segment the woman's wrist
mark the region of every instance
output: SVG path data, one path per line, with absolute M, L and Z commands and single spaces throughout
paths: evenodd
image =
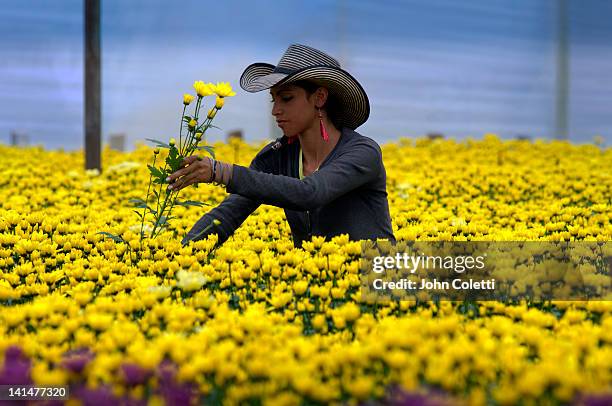
M 221 162 L 209 157 L 211 164 L 211 175 L 210 182 L 217 185 L 223 185 L 227 186 L 232 177 L 233 168 L 232 164 Z

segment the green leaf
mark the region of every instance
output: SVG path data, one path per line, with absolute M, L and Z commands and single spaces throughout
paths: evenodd
M 170 145 L 167 144 L 157 140 L 146 138 L 146 140 L 152 142 L 156 144 L 157 146 L 166 148 L 170 148 Z
M 130 203 L 134 205 L 138 205 L 143 204 L 146 202 L 142 199 L 138 198 L 132 198 L 134 199 L 130 199 L 129 202 Z
M 170 168 L 172 169 L 171 173 L 176 171 L 182 167 L 183 158 L 179 153 L 178 149 L 174 146 L 171 146 L 169 154 L 167 158 L 166 157 L 166 162 Z
M 187 122 L 187 123 L 191 121 L 192 117 L 187 115 L 183 116 L 183 121 Z
M 143 203 L 133 207 L 140 209 L 144 209 L 144 208 L 148 209 L 151 213 L 156 214 L 157 212 L 151 208 L 151 207 L 144 203 Z
M 214 147 L 207 145 L 203 145 L 205 146 L 197 146 L 196 149 L 199 150 L 204 150 L 206 151 L 215 159 Z
M 162 171 L 159 170 L 159 168 L 157 168 L 151 165 L 147 165 L 151 174 L 152 175 L 156 178 L 160 178 L 162 175 Z
M 176 200 L 175 203 L 175 205 L 177 205 L 185 207 L 194 206 L 201 207 L 207 205 L 205 206 L 210 206 L 210 204 L 204 202 L 191 200 L 184 201 L 180 201 Z
M 161 169 L 148 165 L 148 167 L 151 173 L 154 178 L 153 183 L 158 184 L 162 184 L 167 183 L 166 178 L 168 177 L 168 173 L 166 169 Z
M 106 232 L 99 232 L 96 234 L 101 234 L 107 237 L 107 238 L 111 238 L 113 241 L 117 242 L 126 243 L 124 239 L 121 236 L 113 234 Z
M 132 211 L 135 212 L 139 217 L 141 219 L 143 218 L 143 214 L 135 210 Z

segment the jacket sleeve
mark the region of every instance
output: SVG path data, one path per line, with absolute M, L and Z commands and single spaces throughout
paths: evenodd
M 293 177 L 260 172 L 252 169 L 237 165 L 233 166 L 232 178 L 226 188 L 230 192 L 271 205 L 291 210 L 306 211 L 325 205 L 352 190 L 373 181 L 379 176 L 382 163 L 382 153 L 377 143 L 360 142 L 341 153 L 330 162 L 315 172 L 301 180 Z
M 207 238 L 208 234 L 218 234 L 218 240 L 217 245 L 224 243 L 244 221 L 247 217 L 253 213 L 262 203 L 258 200 L 236 194 L 230 194 L 217 206 L 202 216 L 185 236 L 181 242 L 183 246 L 187 245 L 190 241 L 196 241 Z M 269 149 L 269 145 L 260 151 L 252 161 L 249 168 L 255 172 L 260 171 L 272 171 L 271 165 L 264 157 L 264 153 Z M 212 225 L 208 230 L 204 231 L 216 219 L 222 222 L 218 225 Z

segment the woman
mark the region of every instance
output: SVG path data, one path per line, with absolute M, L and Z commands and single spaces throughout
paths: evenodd
M 272 113 L 285 135 L 264 147 L 255 157 L 248 168 L 193 156 L 184 159 L 187 166 L 169 176 L 170 189 L 177 190 L 198 182 L 211 182 L 224 185 L 230 194 L 222 203 L 199 219 L 183 240 L 183 244 L 204 238 L 210 233 L 217 233 L 221 245 L 261 203 L 284 208 L 296 247 L 301 247 L 303 240 L 310 239 L 313 235 L 331 237 L 346 233 L 353 240 L 382 238 L 395 242 L 392 230 L 386 191 L 386 174 L 379 145 L 373 140 L 353 131 L 366 121 L 369 115 L 369 101 L 362 87 L 335 59 L 320 51 L 304 45 L 292 44 L 276 66 L 265 63 L 256 63 L 247 67 L 241 77 L 240 84 L 244 90 L 254 93 L 269 88 L 273 104 Z

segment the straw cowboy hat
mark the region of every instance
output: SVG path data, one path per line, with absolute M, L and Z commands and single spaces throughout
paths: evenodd
M 252 93 L 267 89 L 276 85 L 287 84 L 302 80 L 308 80 L 327 87 L 330 93 L 335 95 L 340 105 L 338 121 L 344 126 L 354 130 L 368 119 L 370 111 L 369 101 L 366 93 L 358 81 L 342 68 L 337 60 L 321 51 L 305 45 L 297 44 L 292 44 L 288 48 L 276 66 L 262 62 L 250 64 L 244 71 L 240 79 L 240 85 L 244 90 Z

